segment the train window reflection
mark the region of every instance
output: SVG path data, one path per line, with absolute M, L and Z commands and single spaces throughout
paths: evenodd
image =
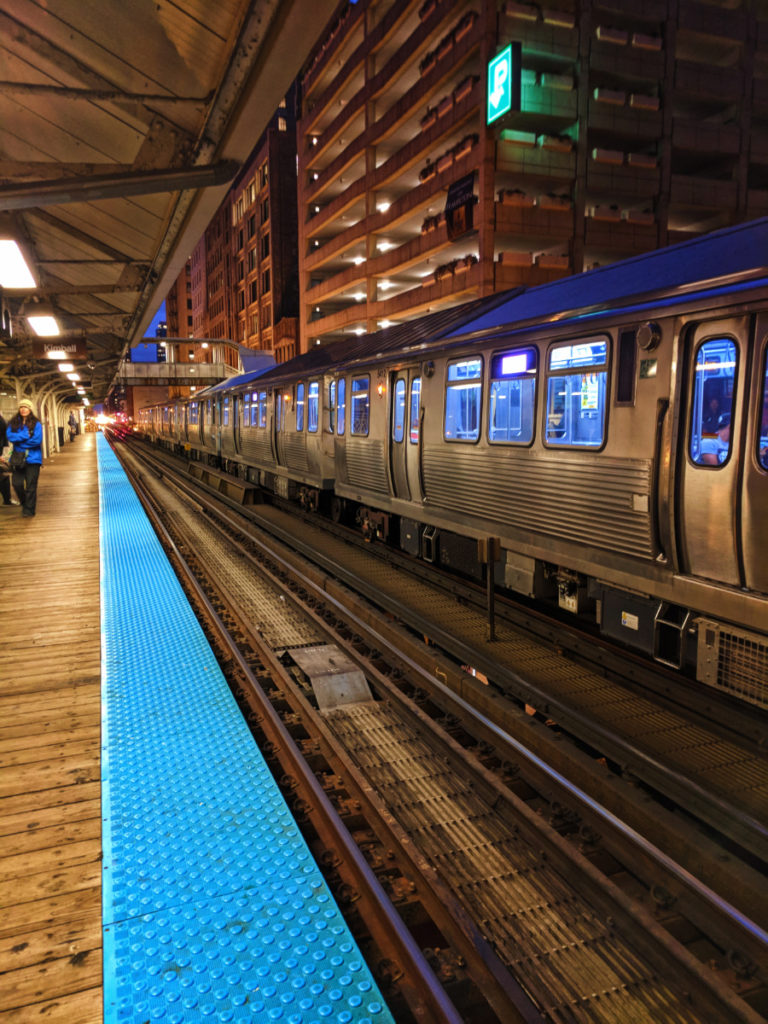
M 369 430 L 369 376 L 353 378 L 351 384 L 351 435 L 367 435 Z
M 333 379 L 329 384 L 328 393 L 328 429 L 331 434 L 334 434 L 336 411 L 336 383 Z
M 222 419 L 221 421 L 223 426 L 228 426 L 230 421 L 229 417 L 230 411 L 230 401 L 229 397 L 225 397 L 221 403 L 222 415 Z
M 404 378 L 398 378 L 395 385 L 393 412 L 392 434 L 393 440 L 397 443 L 403 442 L 405 427 L 405 406 L 406 384 Z
M 737 362 L 737 350 L 734 342 L 727 338 L 710 338 L 700 344 L 695 354 L 689 452 L 692 460 L 698 465 L 717 466 L 726 463 L 731 451 L 731 417 Z
M 758 455 L 758 460 L 763 469 L 768 470 L 768 349 L 767 347 L 764 359 L 763 389 L 762 406 L 761 410 Z
M 549 354 L 549 372 L 547 384 L 547 407 L 546 440 L 549 444 L 579 447 L 599 447 L 603 443 L 605 432 L 606 397 L 608 341 L 604 338 L 589 338 L 570 344 L 553 347 Z
M 411 444 L 418 444 L 419 440 L 419 424 L 420 402 L 421 382 L 421 378 L 415 378 L 412 382 L 411 387 L 410 410 L 409 435 L 409 440 Z
M 529 444 L 533 437 L 537 354 L 535 349 L 524 349 L 496 354 L 491 363 L 489 405 L 488 437 L 491 442 L 501 442 Z
M 315 381 L 309 383 L 308 396 L 307 419 L 307 428 L 309 432 L 317 432 L 319 423 L 319 382 Z
M 476 441 L 479 436 L 479 431 L 482 385 L 482 362 L 479 357 L 455 362 L 449 364 L 446 390 L 444 435 L 447 440 Z
M 302 383 L 297 385 L 296 392 L 296 431 L 299 432 L 303 431 L 304 427 L 304 417 L 305 385 Z
M 337 436 L 343 436 L 345 432 L 346 394 L 346 378 L 340 378 L 338 382 L 337 427 Z
M 266 427 L 267 421 L 267 395 L 266 391 L 260 391 L 258 395 L 258 427 Z

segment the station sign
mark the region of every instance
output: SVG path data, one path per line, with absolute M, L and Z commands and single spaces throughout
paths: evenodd
M 510 112 L 520 110 L 521 100 L 521 43 L 512 42 L 489 62 L 487 68 L 487 93 L 486 124 L 491 125 Z
M 78 339 L 42 341 L 38 340 L 33 341 L 32 350 L 33 358 L 56 360 L 84 360 L 88 358 L 87 344 L 84 340 Z

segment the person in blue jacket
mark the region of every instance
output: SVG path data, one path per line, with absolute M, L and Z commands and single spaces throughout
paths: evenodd
M 22 468 L 12 470 L 12 484 L 22 506 L 22 516 L 31 517 L 35 515 L 37 495 L 37 485 L 42 463 L 42 449 L 43 431 L 41 422 L 37 419 L 32 402 L 26 398 L 19 401 L 18 412 L 10 421 L 7 427 L 7 439 L 13 446 L 14 451 L 26 452 L 26 461 Z

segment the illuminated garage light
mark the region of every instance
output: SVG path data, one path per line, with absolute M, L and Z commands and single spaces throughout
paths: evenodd
M 0 286 L 11 288 L 35 288 L 37 285 L 17 243 L 8 239 L 0 239 Z

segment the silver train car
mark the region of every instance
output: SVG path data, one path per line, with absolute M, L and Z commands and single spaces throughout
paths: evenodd
M 481 578 L 488 569 L 477 553 L 490 551 L 496 585 L 593 619 L 605 635 L 760 707 L 768 705 L 768 221 L 762 219 L 540 287 L 503 293 L 364 337 L 319 348 L 269 370 L 224 382 L 191 399 L 140 410 L 139 426 L 146 438 L 336 519 L 356 522 L 366 536 L 394 544 L 415 556 Z

